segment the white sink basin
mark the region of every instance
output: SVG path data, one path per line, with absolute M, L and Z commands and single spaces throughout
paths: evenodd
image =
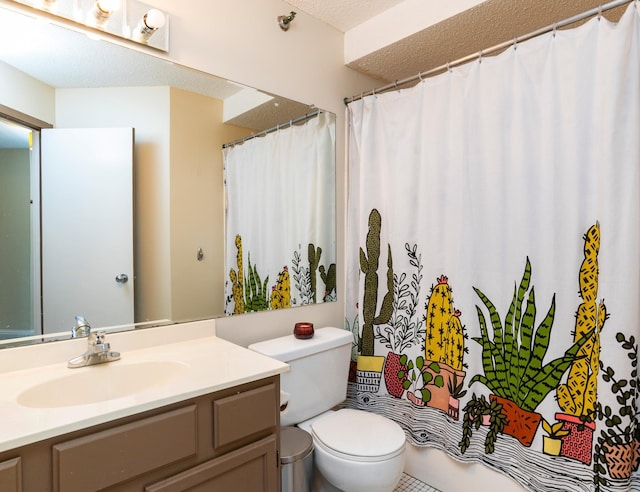
M 75 369 L 69 369 L 69 374 L 31 387 L 20 394 L 17 399 L 18 404 L 25 407 L 40 408 L 52 408 L 82 405 L 120 398 L 168 384 L 187 372 L 189 366 L 181 362 L 173 361 L 145 361 L 129 363 L 118 361 Z

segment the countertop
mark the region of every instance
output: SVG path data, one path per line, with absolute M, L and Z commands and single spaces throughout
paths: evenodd
M 55 363 L 0 373 L 0 413 L 2 420 L 0 427 L 0 452 L 84 428 L 252 381 L 279 374 L 288 371 L 288 365 L 221 339 L 214 335 L 151 347 L 121 352 L 121 360 L 103 364 L 75 369 L 67 368 L 67 359 Z M 18 404 L 21 393 L 35 386 L 84 372 L 89 373 L 91 382 L 96 385 L 107 384 L 110 366 L 144 363 L 148 361 L 177 361 L 181 367 L 178 375 L 162 385 L 147 387 L 131 395 L 99 402 L 51 408 L 35 408 Z M 112 344 L 112 350 L 119 350 L 118 346 Z M 82 392 L 83 388 L 78 386 L 77 391 Z

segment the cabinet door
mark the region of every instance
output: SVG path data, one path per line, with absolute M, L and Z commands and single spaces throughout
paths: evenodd
M 215 459 L 209 461 L 162 481 L 145 488 L 145 492 L 174 492 L 188 490 L 192 492 L 234 492 L 241 491 L 264 492 L 278 492 L 280 486 L 276 436 L 273 435 Z
M 0 491 L 5 492 L 22 492 L 22 467 L 20 458 L 16 458 L 0 463 Z

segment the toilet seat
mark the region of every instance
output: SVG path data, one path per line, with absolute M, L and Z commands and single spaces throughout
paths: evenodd
M 406 439 L 404 432 L 398 424 L 385 417 L 362 410 L 341 409 L 313 422 L 311 426 L 312 433 L 317 445 L 329 453 L 340 458 L 351 461 L 372 462 L 389 460 L 403 453 Z

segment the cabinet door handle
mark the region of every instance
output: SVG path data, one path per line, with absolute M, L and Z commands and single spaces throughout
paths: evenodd
M 123 273 L 124 274 L 120 274 L 115 277 L 115 281 L 123 284 L 128 282 L 128 277 L 127 275 Z

